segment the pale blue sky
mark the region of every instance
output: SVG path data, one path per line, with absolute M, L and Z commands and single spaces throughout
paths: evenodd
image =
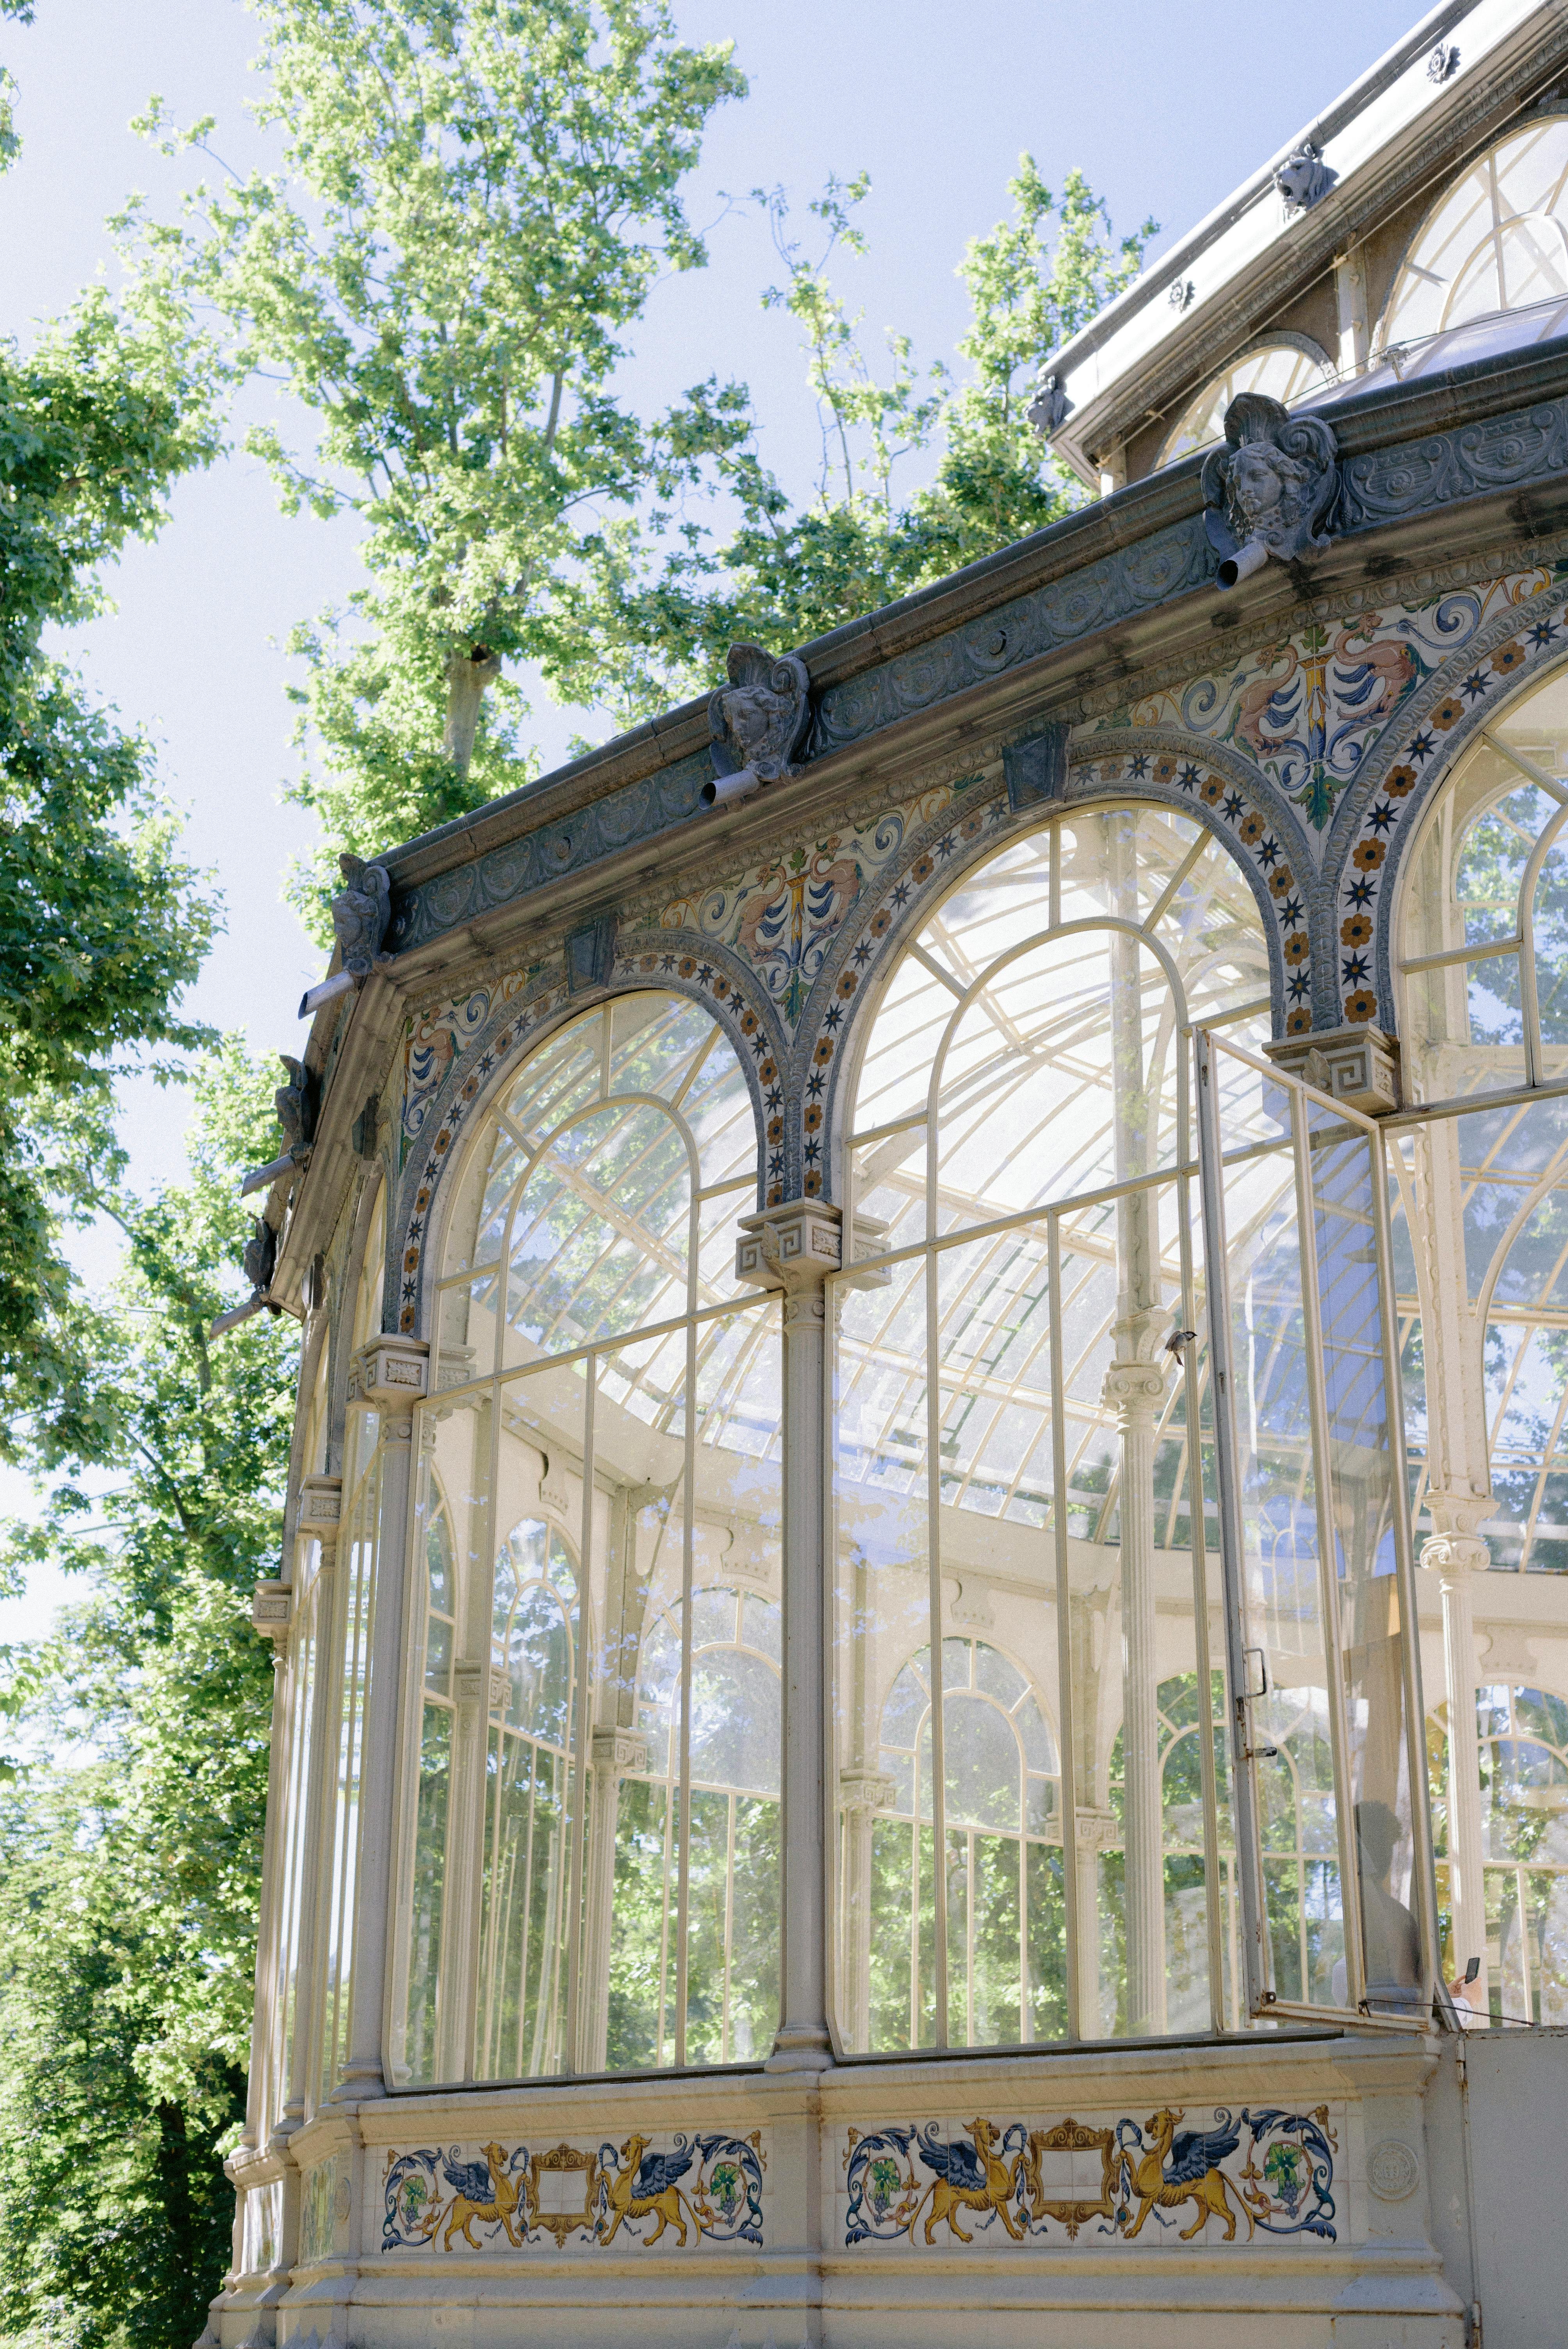
M 1409 0 L 1205 0 L 1181 9 L 1145 0 L 993 0 L 982 9 L 925 0 L 675 0 L 680 29 L 688 39 L 733 39 L 752 95 L 717 116 L 688 201 L 694 222 L 716 221 L 708 271 L 668 283 L 655 296 L 628 389 L 648 405 L 712 373 L 748 379 L 765 428 L 765 456 L 799 492 L 810 485 L 818 433 L 789 322 L 760 312 L 757 296 L 778 269 L 757 209 L 724 200 L 782 182 L 802 208 L 830 172 L 871 171 L 868 259 L 841 273 L 874 340 L 885 326 L 910 332 L 923 358 L 949 357 L 966 316 L 954 270 L 966 240 L 1006 213 L 1005 181 L 1027 147 L 1051 186 L 1076 164 L 1108 200 L 1119 231 L 1153 212 L 1166 244 L 1192 224 L 1418 20 Z M 96 689 L 162 741 L 165 785 L 188 812 L 191 854 L 218 874 L 229 918 L 191 1009 L 265 1050 L 294 1047 L 296 1000 L 322 963 L 279 898 L 283 870 L 309 841 L 308 820 L 278 800 L 291 764 L 283 636 L 355 580 L 352 529 L 279 517 L 261 469 L 242 456 L 181 487 L 162 541 L 127 556 L 115 586 L 119 610 L 79 638 L 76 651 Z M 0 183 L 0 331 L 23 338 L 111 258 L 102 222 L 132 187 L 168 205 L 173 169 L 129 133 L 129 121 L 156 90 L 180 121 L 213 113 L 218 150 L 242 170 L 263 151 L 245 118 L 254 26 L 237 0 L 40 0 L 34 27 L 0 26 L 0 56 L 18 80 L 23 159 Z M 181 1103 L 148 1089 L 127 1104 L 137 1174 L 149 1185 L 179 1171 Z M 59 1591 L 46 1577 L 26 1601 L 0 1606 L 0 1641 L 39 1629 Z M 547 764 L 562 756 L 574 719 L 542 704 L 535 732 Z M 0 1508 L 21 1500 L 0 1483 Z

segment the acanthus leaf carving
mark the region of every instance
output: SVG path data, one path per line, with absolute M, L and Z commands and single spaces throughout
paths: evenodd
M 1243 392 L 1231 402 L 1224 419 L 1225 442 L 1205 460 L 1202 474 L 1207 535 L 1222 557 L 1218 576 L 1221 587 L 1232 586 L 1262 566 L 1270 556 L 1287 562 L 1327 546 L 1331 534 L 1327 525 L 1340 489 L 1336 440 L 1332 428 L 1319 417 L 1294 418 L 1282 403 L 1261 393 Z

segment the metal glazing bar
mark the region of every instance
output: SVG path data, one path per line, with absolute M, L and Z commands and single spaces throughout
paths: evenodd
M 1218 1498 L 1222 1583 L 1224 1609 L 1232 1773 L 1236 1824 L 1243 2013 L 1250 2019 L 1261 2005 L 1270 1975 L 1259 1834 L 1257 1783 L 1244 1700 L 1246 1631 L 1244 1549 L 1234 1412 L 1235 1386 L 1220 1143 L 1214 1043 L 1200 1031 L 1195 1040 L 1197 1076 L 1196 1101 Z
M 682 1588 L 680 1657 L 678 1769 L 679 1836 L 676 1897 L 676 2064 L 683 2067 L 686 2063 L 691 1820 L 690 1775 L 696 1402 L 696 1330 L 695 1320 L 688 1320 L 686 1336 L 685 1453 L 683 1473 Z
M 570 1795 L 566 1824 L 570 1876 L 567 1915 L 566 2070 L 584 2070 L 580 2037 L 583 1858 L 587 1826 L 590 1723 L 592 1716 L 593 1592 L 595 1568 L 593 1529 L 597 1361 L 591 1359 L 587 1367 L 583 1428 L 583 1489 L 578 1582 L 578 1622 L 574 1680 L 569 1724 Z
M 1074 2042 L 1082 2039 L 1078 1944 L 1078 1889 L 1077 1877 L 1077 1815 L 1068 1537 L 1067 1516 L 1067 1464 L 1061 1325 L 1061 1257 L 1058 1216 L 1053 1214 L 1047 1217 L 1047 1255 L 1050 1305 L 1050 1390 L 1054 1486 L 1052 1510 L 1056 1570 L 1061 1820 L 1066 1947 L 1068 2037 Z
M 846 1143 L 846 1150 L 851 1152 L 926 1124 L 929 1111 L 924 1106 L 903 1116 L 851 1135 Z
M 1419 1650 L 1419 1627 L 1404 1430 L 1387 1154 L 1381 1133 L 1372 1146 L 1375 1238 L 1379 1285 L 1380 1330 L 1385 1366 L 1392 1519 L 1400 1613 L 1407 1746 L 1418 1922 L 1422 1953 L 1424 2013 L 1429 2013 L 1441 1979 L 1437 1931 L 1435 1862 L 1426 1792 L 1425 1711 Z
M 1325 1357 L 1316 1241 L 1315 1199 L 1305 1100 L 1293 1084 L 1290 1089 L 1306 1374 L 1314 1462 L 1314 1497 L 1317 1531 L 1319 1585 L 1328 1686 L 1327 1694 L 1341 1878 L 1341 1903 L 1349 2006 L 1358 2012 L 1367 1999 L 1357 1839 L 1351 1798 L 1352 1774 L 1333 1507 L 1334 1480 L 1332 1445 L 1324 1379 Z
M 1211 843 L 1212 836 L 1206 828 L 1201 828 L 1195 840 L 1142 924 L 1144 930 L 1152 931 L 1162 917 L 1182 885 Z
M 1561 780 L 1552 776 L 1497 735 L 1489 727 L 1480 730 L 1480 739 L 1502 758 L 1563 806 L 1568 808 L 1568 786 Z
M 1387 1112 L 1378 1123 L 1387 1129 L 1396 1130 L 1496 1109 L 1525 1106 L 1538 1100 L 1561 1099 L 1568 1095 L 1568 1079 L 1532 1086 L 1529 1085 L 1450 1097 L 1435 1102 L 1417 1104 L 1406 1110 Z
M 1547 855 L 1568 821 L 1568 803 L 1564 804 L 1543 828 L 1532 851 L 1521 881 L 1518 909 L 1520 940 L 1519 968 L 1527 1082 L 1535 1087 L 1541 1082 L 1542 1057 L 1535 957 L 1533 895 Z
M 1199 1349 L 1194 1341 L 1181 1350 L 1187 1433 L 1189 1512 L 1192 1574 L 1194 1651 L 1199 1701 L 1201 1785 L 1204 1827 L 1204 1873 L 1211 2023 L 1215 2032 L 1223 2030 L 1222 1889 L 1220 1871 L 1218 1800 L 1214 1752 L 1199 1362 Z M 1197 1329 L 1191 1237 L 1191 1178 L 1179 1175 L 1176 1195 L 1182 1328 Z M 1187 1054 L 1180 1052 L 1178 1083 L 1181 1132 L 1186 1135 L 1190 1081 Z
M 949 2011 L 945 1830 L 945 1781 L 940 1508 L 941 1503 L 941 1398 L 938 1311 L 938 1262 L 934 1252 L 928 1251 L 925 1272 L 925 1331 L 927 1416 L 928 1593 L 933 1786 L 933 1884 L 934 1941 L 935 2045 L 947 2047 Z M 918 1753 L 916 1760 L 916 1839 L 919 1834 Z
M 1181 1032 L 1188 1037 L 1201 1030 L 1211 1032 L 1239 1024 L 1243 1020 L 1272 1010 L 1272 998 L 1264 996 L 1223 1011 L 1193 1019 Z
M 1517 933 L 1504 939 L 1475 945 L 1465 945 L 1403 961 L 1398 966 L 1402 976 L 1472 961 L 1479 961 L 1517 952 L 1523 942 Z
M 1026 1225 L 1038 1224 L 1053 1215 L 1071 1217 L 1132 1194 L 1167 1185 L 1175 1175 L 1195 1172 L 1195 1162 L 1179 1162 L 1049 1206 L 1037 1205 L 923 1240 L 914 1241 L 874 1256 L 857 1257 L 853 1268 L 858 1275 L 919 1257 L 929 1250 L 936 1254 L 991 1238 Z M 934 1216 L 934 1183 L 930 1183 L 930 1212 Z M 569 1358 L 552 1355 L 551 1364 Z

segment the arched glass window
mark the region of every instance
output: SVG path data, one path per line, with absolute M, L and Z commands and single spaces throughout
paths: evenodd
M 1023 1672 L 996 1649 L 981 1640 L 948 1639 L 943 1653 L 944 1747 L 949 1779 L 947 1878 L 949 1975 L 962 1984 L 965 2044 L 1018 2043 L 1058 2035 L 1066 1991 L 1061 1943 L 1059 1763 L 1040 1704 Z M 882 1704 L 879 1760 L 892 1790 L 886 1814 L 872 1824 L 872 1929 L 869 1954 L 869 2043 L 872 2048 L 907 2046 L 929 2038 L 935 2019 L 932 1668 L 928 1648 L 902 1666 Z M 866 1831 L 857 1817 L 848 1831 Z
M 686 1909 L 687 2045 L 689 2062 L 744 2061 L 767 2054 L 778 2012 L 781 1613 L 776 1596 L 721 1584 L 693 1590 L 691 1603 L 689 1745 L 683 1763 L 681 1688 L 684 1602 L 678 1596 L 655 1618 L 645 1639 L 638 1684 L 638 1724 L 647 1748 L 646 1773 L 634 1783 L 635 1822 L 619 1874 L 610 1982 L 610 2041 L 613 2061 L 650 2064 L 672 2061 L 681 1904 L 672 1897 L 679 1882 L 680 1786 L 688 1784 L 692 1826 Z M 656 1999 L 643 1991 L 649 1979 L 658 1983 Z
M 1387 305 L 1378 340 L 1383 347 L 1413 342 L 1494 314 L 1540 307 L 1539 336 L 1561 333 L 1568 315 L 1568 117 L 1549 114 L 1506 136 L 1466 171 L 1439 199 L 1414 240 Z
M 1249 351 L 1203 387 L 1186 406 L 1163 444 L 1160 462 L 1165 466 L 1193 451 L 1209 447 L 1223 439 L 1225 412 L 1241 392 L 1259 392 L 1289 406 L 1334 380 L 1319 358 L 1292 344 L 1276 341 Z
M 1183 1673 L 1212 1688 L 1207 1599 L 1218 1533 L 1212 1491 L 1196 1497 L 1206 1367 L 1202 1337 L 1168 1346 L 1172 1331 L 1202 1330 L 1189 1077 L 1192 1022 L 1226 1023 L 1252 1042 L 1269 1032 L 1266 942 L 1245 877 L 1214 836 L 1174 811 L 1116 806 L 1070 812 L 960 881 L 894 964 L 869 1028 L 849 1114 L 849 1204 L 871 1256 L 831 1284 L 836 1328 L 837 1726 L 842 1819 L 839 1926 L 840 2029 L 848 2045 L 960 2044 L 1169 2027 L 1171 1904 L 1192 1886 L 1164 1866 L 1159 1688 Z M 1063 1800 L 1005 1831 L 986 1803 L 1027 1814 L 1021 1735 L 967 1742 L 980 1718 L 979 1646 L 961 1627 L 978 1609 L 1032 1686 L 1056 1690 Z M 1222 2019 L 1222 1838 L 1212 1742 L 1198 1736 L 1202 1942 L 1174 2003 Z M 931 1825 L 918 1819 L 892 1757 L 914 1767 L 918 1718 L 900 1744 L 885 1713 L 901 1673 L 908 1709 L 929 1719 Z M 1005 1909 L 970 1847 L 987 1822 L 1017 1838 Z M 928 1685 L 934 1625 L 946 1693 L 963 1697 L 952 1743 Z M 1062 1965 L 1073 1912 L 1078 2013 L 1069 2016 Z M 910 1977 L 879 1986 L 895 1940 Z M 1063 1874 L 1064 1816 L 1076 1868 Z
M 780 1526 L 778 1306 L 736 1288 L 736 1219 L 756 1205 L 758 1143 L 747 1076 L 717 1021 L 684 998 L 650 990 L 619 998 L 565 1024 L 503 1081 L 454 1174 L 443 1230 L 432 1401 L 421 1413 L 418 1520 L 427 1571 L 408 1648 L 412 1753 L 405 1788 L 395 2014 L 403 2019 L 397 2075 L 416 2084 L 766 2056 L 777 2025 L 779 1679 L 757 1609 L 776 1625 Z M 721 1582 L 743 1619 L 715 1646 L 708 1624 Z M 758 1748 L 773 1752 L 772 1783 L 758 1785 Z
M 1568 1072 L 1568 673 L 1560 670 L 1491 721 L 1462 758 L 1424 821 L 1401 899 L 1402 1048 L 1407 1090 L 1424 1101 L 1560 1081 Z M 1397 770 L 1390 781 L 1407 790 L 1409 783 Z

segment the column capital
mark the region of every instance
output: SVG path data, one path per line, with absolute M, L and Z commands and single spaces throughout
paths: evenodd
M 337 1533 L 341 1520 L 342 1480 L 340 1476 L 321 1475 L 304 1478 L 301 1485 L 295 1522 L 298 1532 L 329 1536 Z
M 840 1796 L 841 1808 L 848 1814 L 873 1814 L 891 1810 L 896 1796 L 895 1783 L 890 1775 L 871 1770 L 845 1768 L 840 1774 Z
M 594 1726 L 591 1734 L 591 1764 L 595 1770 L 616 1775 L 626 1772 L 640 1773 L 646 1771 L 648 1760 L 648 1740 L 645 1733 L 637 1730 L 611 1724 Z
M 1366 1115 L 1376 1116 L 1398 1107 L 1399 1046 L 1396 1040 L 1372 1025 L 1346 1025 L 1331 1030 L 1301 1034 L 1266 1043 L 1263 1049 L 1267 1057 L 1291 1075 Z
M 257 1633 L 273 1640 L 276 1652 L 274 1661 L 281 1662 L 286 1655 L 290 1638 L 292 1612 L 292 1588 L 288 1583 L 276 1579 L 263 1579 L 257 1584 L 253 1597 L 251 1617 L 253 1627 Z
M 1491 1495 L 1439 1491 L 1429 1491 L 1426 1502 L 1434 1529 L 1420 1547 L 1419 1562 L 1424 1568 L 1436 1571 L 1449 1581 L 1490 1567 L 1490 1548 L 1478 1528 L 1493 1512 L 1496 1505 Z
M 1122 1825 L 1114 1813 L 1108 1809 L 1099 1809 L 1078 1805 L 1074 1808 L 1074 1837 L 1078 1852 L 1085 1854 L 1095 1853 L 1113 1847 L 1122 1842 Z
M 843 1264 L 843 1211 L 830 1202 L 799 1198 L 738 1219 L 735 1277 L 744 1284 L 790 1293 L 821 1288 L 829 1275 L 840 1271 Z M 855 1216 L 851 1262 L 875 1253 L 885 1239 L 887 1226 L 876 1217 Z M 885 1286 L 891 1275 L 886 1271 L 865 1275 L 862 1286 Z
M 386 1334 L 362 1348 L 354 1357 L 349 1369 L 347 1405 L 397 1413 L 408 1412 L 428 1393 L 428 1341 Z
M 452 1674 L 453 1701 L 459 1705 L 473 1705 L 492 1713 L 504 1713 L 510 1694 L 510 1678 L 503 1669 L 484 1661 L 467 1661 L 455 1664 Z
M 1167 1394 L 1165 1372 L 1159 1363 L 1140 1359 L 1112 1361 L 1105 1372 L 1101 1395 L 1106 1405 L 1115 1410 L 1122 1425 L 1152 1424 Z

